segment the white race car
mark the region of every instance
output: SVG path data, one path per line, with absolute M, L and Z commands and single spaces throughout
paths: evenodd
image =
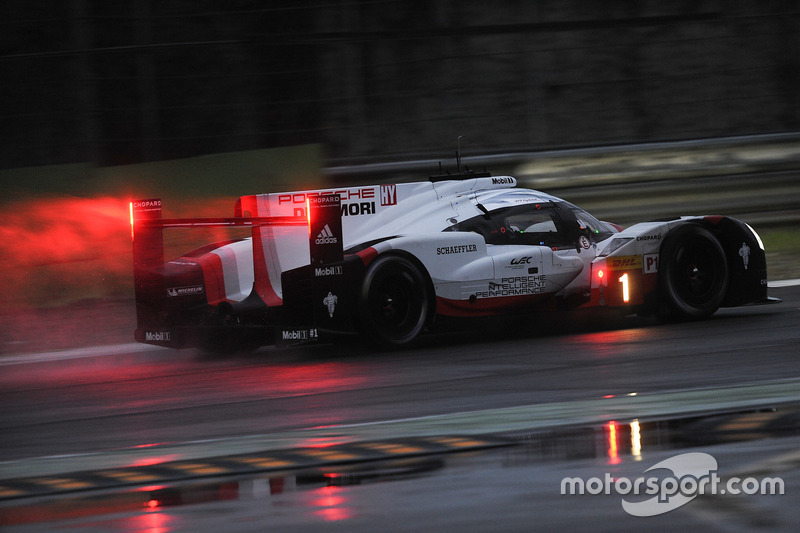
M 572 204 L 542 192 L 520 188 L 513 177 L 468 172 L 455 176 L 441 176 L 418 182 L 241 196 L 230 219 L 161 219 L 161 200 L 142 200 L 130 203 L 134 236 L 134 264 L 139 342 L 179 348 L 193 346 L 216 350 L 251 348 L 266 344 L 293 344 L 317 341 L 332 332 L 359 332 L 385 346 L 408 345 L 441 317 L 466 317 L 597 307 L 686 319 L 707 318 L 720 307 L 768 302 L 765 251 L 757 233 L 745 223 L 726 216 L 696 216 L 641 223 L 625 229 L 601 221 Z M 163 258 L 162 229 L 210 225 L 252 227 L 252 237 L 212 244 L 165 263 Z

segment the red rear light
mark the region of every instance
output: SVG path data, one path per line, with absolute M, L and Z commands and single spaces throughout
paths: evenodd
M 133 202 L 129 202 L 129 211 L 131 230 L 131 236 L 132 242 L 134 239 L 134 217 Z
M 605 258 L 599 258 L 591 264 L 592 272 L 592 287 L 598 287 L 607 286 L 609 276 L 612 272 L 609 268 Z
M 310 201 L 308 197 L 306 197 L 306 215 L 308 228 L 309 240 L 311 237 L 311 216 Z

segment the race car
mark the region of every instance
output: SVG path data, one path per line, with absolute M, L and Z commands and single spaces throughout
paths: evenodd
M 612 309 L 624 313 L 651 313 L 671 319 L 703 319 L 724 307 L 775 301 L 768 298 L 765 250 L 759 236 L 747 223 L 725 216 L 688 216 L 636 224 L 625 229 L 598 219 L 573 204 L 543 192 L 518 187 L 516 178 L 467 171 L 456 175 L 435 176 L 425 181 L 248 195 L 238 199 L 231 219 L 162 219 L 160 199 L 131 202 L 138 342 L 176 348 L 197 347 L 214 351 L 249 349 L 268 344 L 289 345 L 316 342 L 343 333 L 360 333 L 382 346 L 407 346 L 444 317 L 473 317 L 596 308 Z M 162 231 L 167 227 L 225 226 L 250 228 L 250 236 L 211 244 L 164 263 Z

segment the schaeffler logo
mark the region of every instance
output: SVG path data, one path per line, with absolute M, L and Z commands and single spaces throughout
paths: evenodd
M 334 244 L 338 243 L 338 239 L 334 236 L 328 224 L 325 224 L 322 230 L 316 238 L 315 243 L 319 245 L 324 244 Z
M 581 478 L 564 478 L 561 482 L 561 495 L 608 494 L 614 493 L 622 496 L 622 508 L 632 516 L 647 517 L 663 514 L 685 505 L 700 495 L 757 495 L 783 495 L 785 489 L 783 479 L 766 477 L 762 479 L 733 477 L 723 480 L 717 474 L 717 460 L 707 453 L 693 452 L 675 456 L 660 462 L 647 469 L 644 473 L 653 473 L 648 477 L 639 477 L 633 480 L 623 477 L 615 478 L 607 472 L 603 479 L 596 477 L 585 480 Z M 658 470 L 668 471 L 672 473 L 657 475 Z

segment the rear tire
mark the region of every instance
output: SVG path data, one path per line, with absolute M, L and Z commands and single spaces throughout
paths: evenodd
M 431 316 L 431 294 L 427 277 L 416 263 L 405 257 L 391 255 L 377 258 L 368 268 L 363 281 L 359 299 L 359 315 L 362 332 L 379 345 L 386 347 L 398 347 L 410 344 L 420 335 Z
M 718 239 L 707 229 L 698 224 L 689 223 L 677 228 L 668 234 L 661 248 L 660 257 L 659 281 L 662 307 L 661 312 L 662 317 L 682 319 L 703 319 L 715 313 L 725 298 L 728 285 L 728 266 L 724 250 Z

